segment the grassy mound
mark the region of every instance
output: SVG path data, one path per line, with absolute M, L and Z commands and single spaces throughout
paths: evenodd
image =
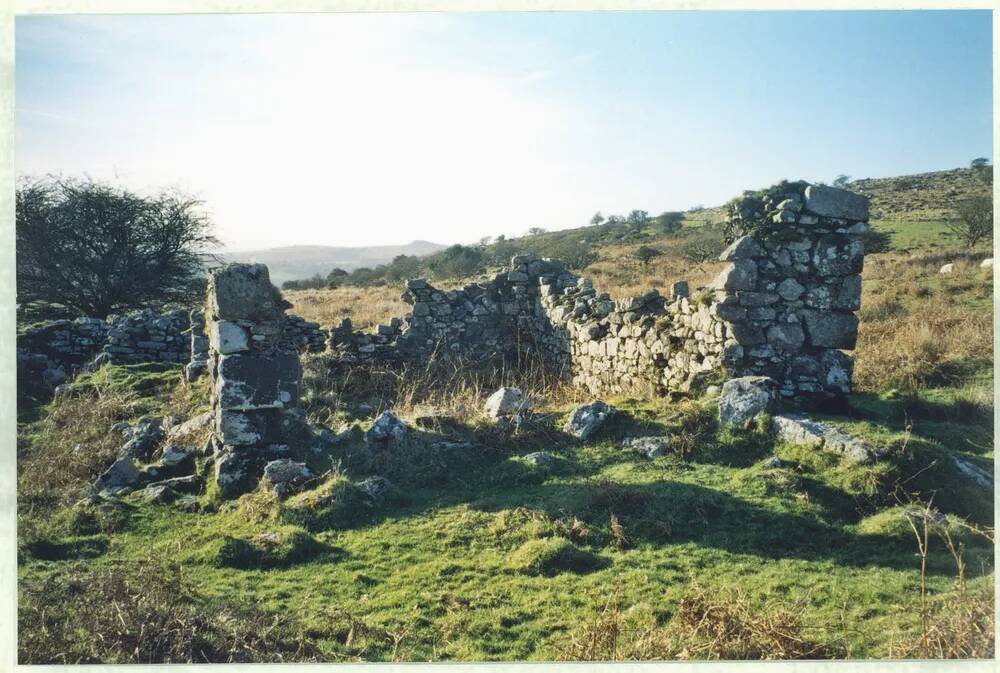
M 509 567 L 517 572 L 529 575 L 543 575 L 550 576 L 562 572 L 586 573 L 602 565 L 600 557 L 576 547 L 570 540 L 559 537 L 551 537 L 531 540 L 520 546 L 510 557 Z

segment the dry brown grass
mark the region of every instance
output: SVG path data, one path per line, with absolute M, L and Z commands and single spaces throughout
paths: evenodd
M 653 619 L 637 610 L 622 610 L 618 593 L 614 593 L 592 621 L 583 624 L 572 633 L 558 659 L 566 661 L 692 660 L 818 659 L 842 657 L 846 654 L 839 646 L 817 642 L 808 634 L 809 628 L 804 625 L 804 603 L 788 604 L 771 601 L 762 606 L 754 603 L 744 590 L 709 591 L 694 585 L 681 600 L 672 620 L 664 627 L 658 627 Z
M 636 296 L 654 288 L 667 296 L 672 283 L 686 279 L 692 290 L 708 284 L 726 264 L 719 262 L 710 262 L 698 264 L 668 254 L 655 258 L 645 267 L 631 256 L 639 244 L 612 248 L 601 249 L 602 259 L 588 267 L 583 274 L 592 278 L 597 292 L 608 292 L 615 299 Z M 655 242 L 650 245 L 666 252 L 671 246 L 664 242 Z
M 353 401 L 364 400 L 373 407 L 373 415 L 388 409 L 404 417 L 445 415 L 467 423 L 484 419 L 483 406 L 485 399 L 501 386 L 519 387 L 529 399 L 554 405 L 587 400 L 586 393 L 571 386 L 563 376 L 547 367 L 535 358 L 527 357 L 521 362 L 504 365 L 479 365 L 462 361 L 439 359 L 434 355 L 423 364 L 398 367 L 374 366 L 339 367 L 337 359 L 327 354 L 320 354 L 303 359 L 304 384 L 310 409 L 321 422 L 328 422 Z
M 150 558 L 143 561 L 124 561 L 94 567 L 77 563 L 67 572 L 19 582 L 18 657 L 20 664 L 262 662 L 315 661 L 319 652 L 286 616 L 265 613 L 247 602 L 215 602 L 209 612 L 199 607 L 204 599 L 185 578 L 179 565 Z M 61 596 L 68 600 L 52 601 L 51 596 Z
M 390 286 L 362 288 L 352 287 L 344 287 L 333 289 L 289 290 L 283 291 L 283 297 L 293 305 L 289 312 L 325 326 L 334 325 L 344 318 L 350 318 L 356 329 L 363 329 L 379 323 L 387 323 L 391 318 L 405 315 L 411 307 L 399 298 L 403 290 L 402 286 Z
M 122 436 L 107 430 L 115 423 L 133 417 L 136 400 L 136 394 L 114 389 L 110 386 L 95 386 L 88 394 L 76 395 L 55 402 L 30 441 L 20 434 L 18 450 L 18 492 L 19 506 L 23 508 L 36 501 L 44 502 L 54 498 L 67 502 L 82 495 L 82 491 L 114 458 L 122 442 Z
M 960 251 L 918 254 L 892 253 L 871 256 L 866 262 L 858 343 L 855 352 L 855 385 L 859 391 L 879 391 L 891 388 L 917 389 L 929 386 L 960 385 L 971 365 L 992 363 L 993 352 L 992 274 L 987 270 L 979 269 L 974 259 L 956 262 L 953 275 L 940 275 L 938 270 L 942 264 L 960 257 Z

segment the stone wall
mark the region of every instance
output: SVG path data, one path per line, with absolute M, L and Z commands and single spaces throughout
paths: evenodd
M 710 286 L 691 294 L 685 282 L 675 284 L 668 298 L 653 290 L 641 296 L 617 301 L 595 290 L 590 280 L 569 273 L 560 262 L 517 255 L 505 271 L 457 290 L 442 291 L 421 278 L 408 281 L 402 298 L 413 306 L 410 313 L 367 332 L 356 331 L 347 319 L 329 332 L 328 347 L 347 363 L 425 361 L 431 357 L 454 357 L 475 361 L 537 353 L 549 364 L 595 394 L 645 389 L 657 393 L 691 390 L 692 385 L 740 376 L 765 375 L 777 380 L 783 398 L 799 405 L 839 404 L 850 390 L 853 360 L 842 351 L 852 349 L 856 340 L 863 260 L 862 236 L 867 230 L 867 199 L 844 190 L 800 183 L 782 183 L 762 192 L 748 193 L 733 201 L 727 230 L 732 243 L 720 257 L 729 264 Z
M 410 279 L 401 298 L 412 306 L 410 314 L 376 326 L 372 332 L 356 331 L 348 318 L 329 331 L 328 348 L 337 352 L 346 362 L 399 361 L 425 361 L 429 358 L 458 358 L 468 362 L 520 357 L 535 352 L 558 361 L 565 359 L 551 354 L 563 351 L 565 344 L 557 338 L 552 341 L 552 331 L 540 303 L 542 283 L 558 283 L 560 287 L 574 285 L 578 278 L 567 271 L 562 263 L 554 260 L 539 260 L 526 254 L 513 257 L 510 268 L 482 281 L 451 290 L 439 290 L 424 279 Z
M 185 372 L 188 379 L 194 379 L 207 371 L 209 349 L 203 308 L 188 311 L 179 309 L 157 312 L 151 309 L 144 309 L 121 315 L 110 315 L 107 320 L 83 317 L 72 320 L 52 321 L 24 331 L 17 336 L 17 361 L 19 378 L 26 381 L 32 378 L 50 388 L 66 380 L 77 370 L 88 365 L 95 367 L 105 362 L 118 364 L 153 363 L 188 363 Z M 317 323 L 309 322 L 298 316 L 288 315 L 282 317 L 282 339 L 301 352 L 315 352 L 325 349 L 327 334 Z
M 206 326 L 209 342 L 209 366 L 212 376 L 212 392 L 216 480 L 222 494 L 227 497 L 248 490 L 256 484 L 268 461 L 286 456 L 289 448 L 282 443 L 285 433 L 285 412 L 296 407 L 301 377 L 298 347 L 285 339 L 284 303 L 270 282 L 267 267 L 262 265 L 232 264 L 212 271 L 209 276 Z
M 129 364 L 149 362 L 162 362 L 175 363 L 186 362 L 189 358 L 188 346 L 189 338 L 186 333 L 190 325 L 188 313 L 182 309 L 177 309 L 158 314 L 149 308 L 119 316 L 110 316 L 106 343 L 101 347 L 106 356 L 105 360 L 117 364 Z

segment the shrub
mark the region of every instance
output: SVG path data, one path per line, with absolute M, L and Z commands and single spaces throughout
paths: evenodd
M 144 198 L 121 188 L 89 180 L 48 179 L 21 182 L 16 191 L 16 279 L 19 304 L 38 302 L 60 304 L 87 316 L 104 317 L 116 309 L 142 307 L 154 302 L 196 301 L 203 290 L 204 257 L 207 249 L 218 242 L 211 236 L 211 225 L 199 202 L 178 193 L 167 192 Z
M 678 250 L 681 257 L 689 261 L 699 264 L 716 260 L 726 247 L 721 228 L 714 225 L 705 225 L 695 229 L 691 229 L 684 242 L 679 245 Z
M 427 265 L 432 274 L 438 278 L 446 279 L 465 278 L 480 273 L 483 269 L 483 254 L 480 249 L 456 244 L 429 258 Z
M 993 206 L 991 197 L 981 196 L 965 200 L 956 205 L 958 219 L 949 222 L 948 227 L 952 235 L 959 239 L 965 246 L 972 247 L 983 240 L 992 240 L 993 232 Z

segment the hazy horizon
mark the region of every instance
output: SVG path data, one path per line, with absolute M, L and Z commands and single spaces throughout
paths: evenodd
M 19 174 L 87 175 L 142 191 L 177 187 L 205 201 L 227 252 L 299 245 L 343 246 L 401 245 L 417 239 L 442 244 L 473 242 L 485 236 L 523 234 L 530 226 L 556 230 L 585 225 L 594 212 L 625 214 L 634 207 L 656 212 L 718 205 L 741 191 L 785 178 L 830 181 L 840 172 L 862 179 L 964 167 L 974 156 L 992 157 L 992 31 L 990 11 L 738 12 L 674 12 L 106 16 L 27 16 L 16 20 L 16 169 Z

